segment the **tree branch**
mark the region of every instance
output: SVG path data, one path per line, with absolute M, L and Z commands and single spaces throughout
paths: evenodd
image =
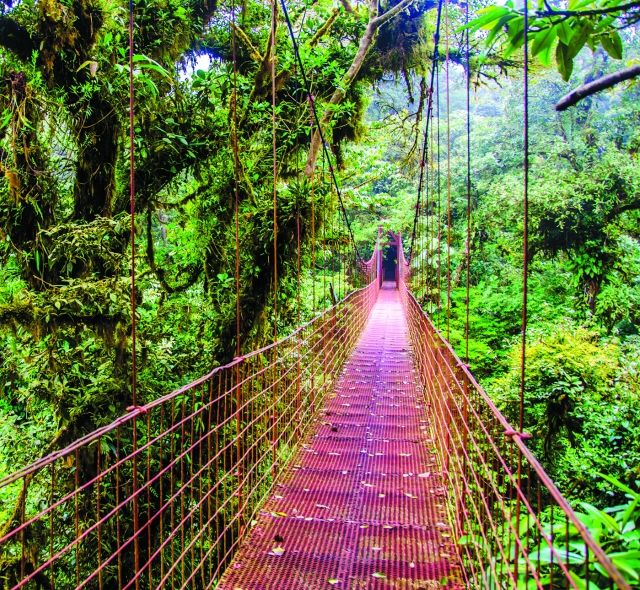
M 164 290 L 169 294 L 185 291 L 197 281 L 203 270 L 201 266 L 197 265 L 189 265 L 183 272 L 188 270 L 189 274 L 185 282 L 181 285 L 173 286 L 168 283 L 165 277 L 165 270 L 157 265 L 155 259 L 155 252 L 153 243 L 152 228 L 152 211 L 150 207 L 147 210 L 147 225 L 146 230 L 147 244 L 146 253 L 149 266 Z
M 607 216 L 607 221 L 611 221 L 616 217 L 627 211 L 640 210 L 640 199 L 637 199 L 614 208 Z
M 635 77 L 640 76 L 640 65 L 635 65 L 617 72 L 603 76 L 593 81 L 583 85 L 573 90 L 559 100 L 555 107 L 556 111 L 563 111 L 576 104 L 583 99 L 589 96 L 611 87 L 617 84 Z
M 327 107 L 319 122 L 321 127 L 327 127 L 334 115 L 334 107 L 341 103 L 359 73 L 368 52 L 374 40 L 377 30 L 383 25 L 411 4 L 415 0 L 403 0 L 397 5 L 382 15 L 377 16 L 378 6 L 377 0 L 369 0 L 369 21 L 363 35 L 360 40 L 358 49 L 349 68 L 343 77 L 339 86 L 335 89 Z M 313 175 L 321 146 L 321 134 L 319 129 L 315 129 L 313 134 L 305 168 L 305 175 L 309 178 Z
M 544 17 L 561 16 L 574 17 L 595 16 L 630 10 L 638 10 L 640 7 L 638 2 L 630 2 L 630 3 L 599 9 L 594 9 L 574 11 L 570 10 L 557 10 L 550 7 L 545 11 L 535 11 L 535 17 Z M 549 6 L 546 2 L 545 5 Z
M 335 8 L 332 13 L 327 20 L 318 30 L 308 44 L 308 47 L 314 47 L 320 40 L 328 31 L 331 27 L 335 21 L 339 14 L 339 9 Z M 353 12 L 353 9 L 350 10 Z
M 354 14 L 354 10 L 348 0 L 340 0 L 341 3 L 347 12 Z
M 394 17 L 400 12 L 409 6 L 414 0 L 402 0 L 401 2 L 386 12 L 379 16 L 375 18 L 371 21 L 372 26 L 376 29 Z
M 259 51 L 253 44 L 252 42 L 245 32 L 238 26 L 234 23 L 232 23 L 232 27 L 237 36 L 249 50 L 250 56 L 254 61 L 261 62 L 263 58 L 262 54 Z

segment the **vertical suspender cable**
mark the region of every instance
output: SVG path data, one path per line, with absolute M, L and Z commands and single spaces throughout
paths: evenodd
M 451 223 L 452 219 L 451 210 L 451 144 L 450 121 L 450 97 L 449 74 L 449 0 L 445 0 L 445 33 L 446 37 L 445 42 L 446 46 L 445 69 L 446 101 L 447 121 L 446 125 L 447 131 L 447 257 L 447 266 L 446 270 L 447 280 L 446 332 L 448 341 L 450 338 L 451 295 Z
M 276 53 L 275 49 L 276 45 L 276 18 L 277 0 L 271 0 L 271 39 L 270 43 L 271 77 L 272 111 L 272 147 L 273 169 L 273 281 L 274 329 L 274 341 L 278 340 L 278 235 L 277 202 L 277 164 L 276 111 Z
M 237 84 L 237 78 L 238 74 L 237 65 L 237 42 L 235 26 L 235 2 L 233 2 L 231 7 L 232 11 L 231 31 L 233 79 L 233 88 L 231 108 L 232 126 L 232 151 L 234 170 L 234 205 L 235 227 L 235 277 L 236 299 L 236 356 L 241 356 L 241 322 L 240 269 L 240 249 L 239 226 L 239 185 L 238 181 L 239 167 L 239 160 L 237 118 L 237 103 L 238 99 Z
M 529 24 L 528 13 L 528 1 L 525 0 L 524 15 L 524 65 L 523 98 L 523 204 L 523 277 L 522 300 L 522 332 L 520 374 L 519 424 L 519 431 L 522 432 L 524 427 L 524 398 L 526 382 L 525 378 L 526 362 L 526 343 L 528 312 L 528 233 L 529 211 L 528 195 L 529 175 L 529 109 L 528 94 L 529 90 L 528 69 L 529 52 L 528 47 L 528 28 Z
M 528 120 L 529 116 L 528 91 L 528 62 L 529 56 L 528 41 L 529 35 L 528 0 L 524 0 L 523 46 L 523 57 L 524 61 L 523 72 L 523 270 L 522 293 L 521 347 L 520 370 L 519 408 L 518 425 L 519 434 L 524 432 L 524 406 L 526 359 L 526 348 L 528 292 L 528 218 L 529 148 Z M 520 493 L 516 495 L 515 517 L 516 525 L 514 533 L 517 539 L 520 535 L 520 525 L 521 503 Z M 522 474 L 523 463 L 521 450 L 518 446 L 517 455 L 517 487 L 521 488 L 523 479 Z M 519 561 L 516 548 L 513 555 L 514 577 L 518 579 Z
M 316 172 L 315 168 L 311 177 L 311 268 L 312 290 L 312 313 L 315 313 L 316 307 L 316 287 L 315 282 L 316 260 L 315 244 L 316 236 L 315 213 L 315 184 Z M 313 117 L 310 113 L 310 138 L 313 134 Z
M 129 168 L 129 186 L 131 267 L 130 301 L 131 315 L 132 361 L 131 366 L 131 399 L 133 412 L 137 409 L 137 353 L 136 346 L 137 342 L 136 309 L 136 279 L 135 217 L 136 198 L 135 177 L 135 123 L 134 118 L 135 110 L 134 73 L 133 69 L 134 57 L 134 7 L 133 0 L 129 0 L 129 20 L 128 24 L 129 48 Z M 137 461 L 137 419 L 134 418 L 132 426 L 133 461 L 133 471 L 132 478 L 134 557 L 135 589 L 139 589 L 139 536 Z
M 231 7 L 232 14 L 231 21 L 232 69 L 231 120 L 231 144 L 233 163 L 234 189 L 235 277 L 236 305 L 236 344 L 235 351 L 236 357 L 240 357 L 242 348 L 241 333 L 241 305 L 240 260 L 239 211 L 239 181 L 240 167 L 238 137 L 238 120 L 237 113 L 238 91 L 237 44 L 235 21 L 235 0 L 233 0 Z M 242 418 L 243 392 L 241 370 L 240 364 L 236 364 L 235 371 L 236 433 L 236 443 L 235 448 L 238 459 L 242 456 Z M 243 484 L 244 473 L 241 466 L 238 470 L 238 488 L 237 492 L 238 498 L 237 518 L 242 530 L 244 525 L 242 515 L 244 507 Z
M 323 292 L 322 299 L 326 308 L 327 294 L 327 273 L 328 269 L 327 254 L 327 228 L 326 215 L 322 224 L 322 246 L 323 268 Z M 321 183 L 320 183 L 323 193 L 322 207 L 325 212 L 327 211 L 327 194 L 325 184 L 326 181 L 325 176 L 325 167 L 326 159 L 323 151 L 322 158 L 322 164 Z
M 134 112 L 135 103 L 133 67 L 134 45 L 134 11 L 133 0 L 129 0 L 129 153 L 129 179 L 130 189 L 129 194 L 130 216 L 130 242 L 131 252 L 130 301 L 131 315 L 132 361 L 131 382 L 132 406 L 137 407 L 137 369 L 136 352 L 137 328 L 136 324 L 135 261 L 136 252 L 135 243 L 135 203 L 136 199 L 135 176 L 135 159 L 134 155 L 135 141 Z
M 468 24 L 469 22 L 469 4 L 468 1 L 465 5 L 466 42 L 465 53 L 466 69 L 467 73 L 466 80 L 466 156 L 467 173 L 466 184 L 466 228 L 467 232 L 466 241 L 466 270 L 465 319 L 465 362 L 469 365 L 469 344 L 470 312 L 470 273 L 471 251 L 471 156 L 470 141 L 471 131 L 470 108 L 471 69 L 470 60 L 470 41 Z
M 430 200 L 427 200 L 428 213 L 431 220 L 430 224 L 431 230 L 428 236 L 429 251 L 430 253 L 428 271 L 432 275 L 430 296 L 429 295 L 430 315 L 434 313 L 434 303 L 431 292 L 435 292 L 437 285 L 437 278 L 431 268 L 435 269 L 434 261 L 436 254 L 433 246 L 436 226 L 436 202 L 435 198 L 436 186 L 436 172 L 434 156 L 435 150 L 435 145 L 434 141 L 435 137 L 434 128 L 434 112 L 432 108 L 430 120 L 430 141 L 431 145 L 429 162 L 431 171 L 431 181 Z M 433 66 L 437 69 L 437 61 Z
M 428 91 L 427 114 L 425 121 L 425 129 L 423 138 L 422 153 L 420 164 L 420 173 L 418 185 L 418 192 L 415 210 L 413 228 L 409 250 L 408 263 L 410 263 L 412 259 L 414 248 L 414 242 L 419 215 L 423 183 L 425 178 L 425 169 L 427 156 L 430 116 L 433 106 L 433 92 L 435 76 L 435 70 L 438 59 L 439 51 L 440 28 L 443 0 L 439 0 L 437 9 L 436 28 L 434 34 L 434 49 L 432 61 L 430 80 Z
M 437 145 L 438 149 L 437 156 L 437 247 L 437 303 L 436 307 L 437 311 L 437 327 L 440 328 L 441 316 L 441 241 L 442 235 L 441 228 L 441 165 L 440 128 L 441 104 L 439 88 L 439 63 L 438 61 L 436 72 L 436 89 L 437 111 Z
M 277 158 L 276 93 L 276 44 L 277 22 L 277 0 L 271 0 L 271 24 L 270 43 L 271 77 L 272 121 L 272 147 L 273 169 L 273 297 L 274 319 L 274 343 L 278 338 L 278 227 L 277 204 L 277 175 L 278 171 Z M 273 388 L 272 433 L 272 477 L 276 477 L 278 466 L 278 428 L 279 423 L 278 406 L 278 383 L 276 373 L 277 369 L 276 356 L 276 347 L 272 353 Z
M 295 35 L 286 4 L 286 0 L 281 0 L 281 5 L 285 21 L 287 25 L 296 61 L 299 67 L 306 93 L 310 104 L 311 112 L 317 127 L 321 142 L 323 154 L 326 158 L 331 178 L 337 194 L 339 203 L 344 220 L 350 236 L 357 260 L 362 261 L 347 214 L 342 195 L 335 171 L 331 163 L 328 150 L 328 146 L 323 133 L 322 128 L 315 104 L 315 100 L 311 92 L 311 88 L 309 82 L 299 50 L 299 46 Z

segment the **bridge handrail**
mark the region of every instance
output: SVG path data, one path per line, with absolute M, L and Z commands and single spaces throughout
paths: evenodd
M 474 391 L 478 397 L 477 401 L 485 405 L 491 416 L 501 427 L 503 439 L 510 441 L 517 450 L 517 464 L 515 469 L 508 469 L 508 465 L 501 459 L 510 482 L 515 487 L 515 500 L 523 514 L 527 512 L 539 530 L 541 541 L 546 542 L 552 557 L 562 558 L 562 551 L 555 551 L 553 544 L 554 530 L 547 534 L 540 520 L 541 502 L 539 498 L 532 500 L 523 485 L 523 464 L 527 469 L 528 486 L 532 474 L 566 518 L 566 527 L 573 526 L 583 541 L 585 546 L 587 567 L 589 552 L 607 574 L 611 583 L 621 590 L 628 590 L 630 586 L 604 550 L 595 540 L 525 442 L 531 436 L 526 433 L 517 432 L 475 378 L 468 367 L 461 359 L 419 303 L 407 285 L 407 278 L 410 274 L 410 267 L 404 256 L 402 240 L 398 237 L 399 283 L 410 324 L 412 313 L 419 313 L 421 333 L 425 329 L 438 341 L 436 346 L 421 341 L 425 334 L 416 335 L 418 328 L 411 331 L 415 347 L 428 345 L 433 348 L 429 354 L 437 354 L 446 367 L 452 381 L 456 382 L 460 397 L 468 412 L 475 412 L 477 418 L 482 409 L 466 407 L 474 401 L 470 399 L 469 390 Z M 531 560 L 522 541 L 515 540 L 517 547 L 508 551 L 506 557 L 511 557 L 511 552 L 520 553 L 515 559 L 524 561 L 525 568 L 532 569 Z M 455 449 L 453 442 L 450 449 L 439 449 L 441 461 L 447 461 L 446 454 L 450 451 L 463 453 L 466 462 L 469 458 L 467 449 Z M 558 564 L 571 588 L 580 588 L 572 577 L 567 563 L 564 567 Z M 531 577 L 540 588 L 540 574 L 531 572 Z M 491 445 L 495 452 L 499 455 L 499 442 L 492 440 Z M 460 494 L 460 482 L 451 482 L 455 491 Z M 455 437 L 449 426 L 444 426 L 447 436 Z M 482 436 L 490 436 L 488 426 L 484 425 Z M 465 524 L 457 520 L 458 529 L 461 533 Z M 453 421 L 456 417 L 450 414 L 443 419 Z M 464 499 L 458 498 L 458 511 Z M 467 423 L 464 427 L 471 434 L 470 427 Z M 470 487 L 465 480 L 462 488 Z M 587 575 L 587 588 L 590 583 Z M 449 388 L 448 395 L 453 395 Z M 518 580 L 511 579 L 515 584 Z

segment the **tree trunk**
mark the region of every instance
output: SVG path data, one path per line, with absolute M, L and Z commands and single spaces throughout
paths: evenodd
M 415 0 L 404 0 L 382 15 L 378 16 L 378 0 L 369 0 L 369 20 L 355 56 L 348 70 L 342 79 L 341 83 L 335 90 L 324 113 L 320 119 L 320 128 L 326 128 L 331 122 L 334 115 L 335 107 L 343 101 L 349 89 L 359 74 L 367 54 L 373 43 L 377 30 L 385 23 L 394 17 L 411 4 Z M 305 168 L 305 175 L 310 178 L 314 172 L 322 141 L 319 129 L 315 129 L 313 134 Z
M 113 210 L 113 198 L 115 186 L 115 165 L 118 153 L 118 145 L 119 125 L 112 106 L 98 95 L 94 93 L 86 107 L 87 117 L 80 120 L 77 125 L 78 142 L 79 152 L 76 170 L 74 218 L 90 221 L 99 216 L 110 217 Z

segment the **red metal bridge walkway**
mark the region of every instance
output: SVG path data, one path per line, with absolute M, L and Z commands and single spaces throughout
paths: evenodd
M 230 590 L 307 590 L 313 588 L 411 588 L 452 587 L 460 577 L 444 504 L 446 491 L 434 447 L 433 432 L 418 373 L 413 362 L 406 318 L 395 283 L 384 283 L 359 343 L 346 363 L 334 393 L 329 396 L 308 440 L 303 444 L 257 518 L 219 587 Z

